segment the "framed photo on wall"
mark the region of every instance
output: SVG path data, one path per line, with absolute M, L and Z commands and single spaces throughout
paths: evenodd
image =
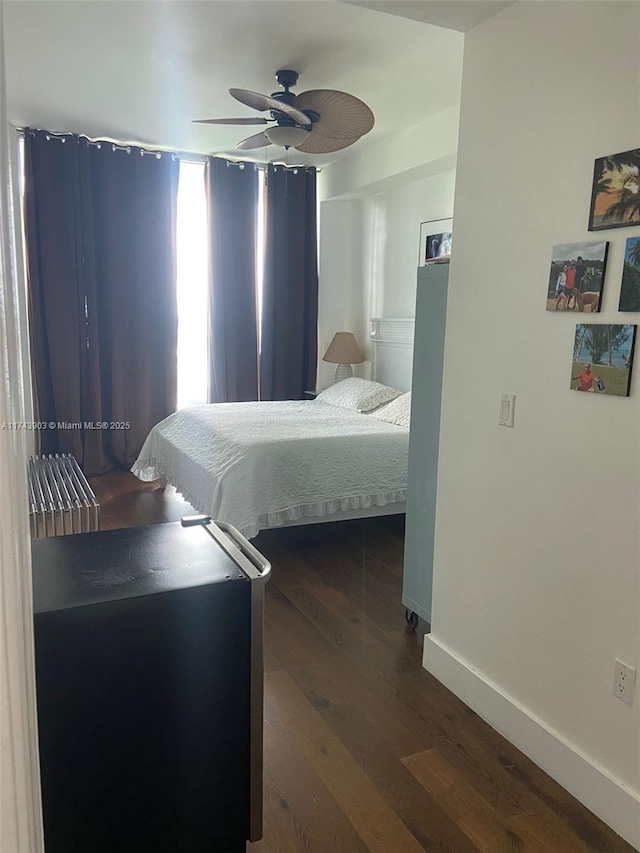
M 447 260 L 451 256 L 452 238 L 452 228 L 453 222 L 452 218 L 420 222 L 419 266 L 424 266 L 429 263 Z
M 570 311 L 594 313 L 600 311 L 603 284 L 605 275 L 609 243 L 605 241 L 593 242 L 569 243 L 556 244 L 553 248 L 549 278 L 547 284 L 546 311 Z
M 573 352 L 570 388 L 577 391 L 606 394 L 618 396 L 629 396 L 630 383 L 637 326 L 632 324 L 578 324 L 576 328 Z
M 626 242 L 619 306 L 619 312 L 640 312 L 640 237 L 629 237 Z
M 595 160 L 591 199 L 591 205 L 588 230 L 593 231 L 635 225 L 640 225 L 640 148 L 599 158 Z

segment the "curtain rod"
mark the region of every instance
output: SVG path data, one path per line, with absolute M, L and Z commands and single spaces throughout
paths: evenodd
M 120 141 L 108 138 L 91 138 L 84 134 L 77 134 L 82 138 L 87 140 L 88 144 L 97 145 L 104 143 L 113 145 L 115 150 L 129 150 L 133 147 L 139 148 L 142 154 L 148 154 L 156 156 L 164 154 L 170 154 L 185 162 L 204 164 L 210 156 L 225 160 L 232 165 L 243 165 L 251 161 L 232 160 L 227 157 L 214 154 L 208 155 L 195 152 L 173 150 L 158 148 L 151 148 L 135 143 L 124 143 Z M 321 173 L 321 168 L 310 166 L 306 164 L 286 164 L 281 161 L 266 163 L 253 163 L 254 168 L 263 171 L 270 165 L 275 166 L 282 166 L 286 169 L 300 169 L 315 168 L 317 173 Z M 50 137 L 64 142 L 67 136 L 73 135 L 69 132 L 59 132 L 45 131 Z M 15 127 L 18 136 L 24 138 L 25 132 L 24 127 Z
M 74 134 L 71 132 L 57 132 L 41 129 L 47 136 L 47 138 L 56 139 L 64 143 L 68 137 L 76 135 L 79 138 L 86 140 L 88 144 L 97 146 L 104 144 L 113 146 L 114 150 L 124 150 L 130 152 L 132 148 L 139 148 L 142 154 L 147 154 L 157 156 L 164 154 L 169 154 L 180 157 L 179 153 L 172 150 L 156 148 L 149 148 L 138 143 L 127 143 L 106 137 L 102 138 L 92 138 L 84 134 Z M 19 137 L 25 138 L 25 128 L 21 127 L 16 127 L 16 131 Z M 30 130 L 35 133 L 35 128 Z
M 209 155 L 218 159 L 225 160 L 228 166 L 236 166 L 242 169 L 249 165 L 260 171 L 265 171 L 268 166 L 281 166 L 286 169 L 290 170 L 313 169 L 318 173 L 322 172 L 320 168 L 309 164 L 287 164 L 281 161 L 274 161 L 267 163 L 261 163 L 249 161 L 235 160 L 230 160 L 227 156 Z

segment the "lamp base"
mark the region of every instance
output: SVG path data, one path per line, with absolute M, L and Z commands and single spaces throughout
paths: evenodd
M 350 364 L 338 364 L 335 371 L 334 378 L 334 383 L 349 378 L 353 376 L 352 368 Z

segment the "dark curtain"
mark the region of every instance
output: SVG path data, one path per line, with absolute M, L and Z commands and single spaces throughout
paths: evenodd
M 209 321 L 209 401 L 214 402 L 254 401 L 258 399 L 258 361 L 256 271 L 256 238 L 258 199 L 258 173 L 252 164 L 235 164 L 220 158 L 209 158 L 206 165 L 205 178 L 209 227 L 210 278 Z
M 78 147 L 70 137 L 50 137 L 45 132 L 26 129 L 25 134 L 25 224 L 28 260 L 30 341 L 37 420 L 54 425 L 39 432 L 41 453 L 72 452 L 82 465 L 85 434 L 78 430 L 58 431 L 55 427 L 60 420 L 75 423 L 83 420 L 82 380 L 86 345 L 82 253 Z
M 315 387 L 317 360 L 317 325 L 318 303 L 316 185 L 316 168 L 289 169 L 269 165 L 266 176 L 266 218 L 265 259 L 262 304 L 260 375 L 260 399 L 266 400 L 303 399 L 304 391 Z
M 106 142 L 94 143 L 74 135 L 59 136 L 27 129 L 25 133 L 25 198 L 31 342 L 38 420 L 57 425 L 41 432 L 41 452 L 72 452 L 89 475 L 120 467 L 131 467 L 151 426 L 176 410 L 177 314 L 175 286 L 175 225 L 179 160 L 169 153 L 158 155 L 133 147 L 122 148 Z M 56 428 L 62 422 L 81 427 Z

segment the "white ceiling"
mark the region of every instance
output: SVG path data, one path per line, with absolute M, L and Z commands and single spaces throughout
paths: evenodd
M 463 32 L 468 31 L 512 4 L 513 0 L 502 2 L 498 0 L 340 0 L 343 2 L 370 9 Z
M 260 128 L 203 126 L 190 123 L 195 118 L 257 115 L 232 99 L 226 90 L 232 86 L 268 93 L 278 90 L 273 75 L 278 68 L 293 68 L 301 73 L 297 92 L 315 88 L 334 88 L 352 93 L 369 104 L 377 118 L 374 130 L 355 145 L 361 146 L 423 120 L 459 101 L 463 42 L 460 32 L 331 0 L 209 0 L 205 2 L 98 2 L 46 0 L 37 3 L 12 0 L 5 4 L 5 31 L 9 116 L 13 123 L 197 152 L 236 154 L 235 143 Z M 289 152 L 290 162 L 328 163 L 355 149 L 351 148 L 321 157 Z M 271 146 L 256 152 L 258 160 L 282 159 L 283 149 Z M 477 2 L 447 1 L 461 13 Z M 442 2 L 434 2 L 433 15 L 441 17 Z

